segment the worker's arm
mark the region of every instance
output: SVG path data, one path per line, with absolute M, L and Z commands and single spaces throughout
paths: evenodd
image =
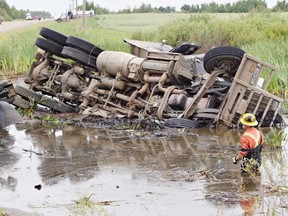
M 233 163 L 236 164 L 237 164 L 238 161 L 242 160 L 243 157 L 247 155 L 247 152 L 243 151 L 240 151 L 237 155 L 233 157 Z M 240 139 L 241 147 L 241 149 L 248 149 L 249 144 L 249 140 L 244 136 L 243 135 Z
M 238 161 L 242 160 L 242 159 L 244 156 L 243 155 L 239 153 L 239 154 L 234 157 L 233 158 L 233 163 L 236 164 L 237 164 Z

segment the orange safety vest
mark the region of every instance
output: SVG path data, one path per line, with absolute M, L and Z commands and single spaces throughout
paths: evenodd
M 263 146 L 264 145 L 263 136 L 261 132 L 254 128 L 248 128 L 241 137 L 240 139 L 241 145 L 241 149 L 240 153 L 245 157 L 247 157 L 249 158 L 253 157 L 253 152 L 256 151 L 260 151 L 260 152 L 257 153 L 258 156 L 260 153 Z

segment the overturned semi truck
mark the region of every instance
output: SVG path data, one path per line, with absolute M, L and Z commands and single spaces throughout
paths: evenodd
M 29 87 L 19 85 L 15 87 L 17 94 L 14 105 L 23 108 L 29 107 L 29 101 L 44 107 L 55 112 L 74 112 L 106 118 L 155 118 L 168 127 L 200 127 L 208 124 L 238 127 L 241 114 L 249 112 L 255 114 L 260 126 L 264 127 L 278 125 L 284 122 L 280 111 L 284 100 L 266 91 L 276 71 L 275 67 L 252 56 L 241 49 L 228 46 L 216 47 L 205 53 L 197 54 L 202 46 L 189 42 L 185 42 L 175 47 L 168 46 L 165 42 L 152 42 L 123 39 L 131 48 L 131 53 L 105 50 L 89 42 L 73 36 L 66 36 L 49 28 L 42 28 L 34 44 L 38 47 L 35 58 L 25 82 Z M 268 78 L 264 79 L 263 73 Z

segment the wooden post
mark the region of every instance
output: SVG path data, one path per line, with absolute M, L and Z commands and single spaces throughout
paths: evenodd
M 82 19 L 83 23 L 82 25 L 83 31 L 85 28 L 85 24 L 86 26 L 85 22 L 85 18 L 86 4 L 86 0 L 83 0 L 83 15 Z

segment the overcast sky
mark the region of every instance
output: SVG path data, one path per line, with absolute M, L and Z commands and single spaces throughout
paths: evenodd
M 197 4 L 215 2 L 219 4 L 225 4 L 229 2 L 232 3 L 237 1 L 221 0 L 121 0 L 103 0 L 105 1 L 97 0 L 93 0 L 94 4 L 98 4 L 102 7 L 109 9 L 111 11 L 117 11 L 121 9 L 131 8 L 138 7 L 143 3 L 147 4 L 151 4 L 152 7 L 167 6 L 171 6 L 176 8 L 176 10 L 180 10 L 180 9 L 184 4 L 193 5 Z M 78 5 L 83 5 L 83 0 L 6 0 L 9 6 L 15 5 L 16 9 L 21 9 L 33 11 L 48 11 L 52 14 L 64 12 L 70 9 L 74 3 L 75 6 L 77 1 Z M 277 0 L 265 0 L 269 8 L 276 6 Z M 88 2 L 92 2 L 92 0 L 88 0 Z

